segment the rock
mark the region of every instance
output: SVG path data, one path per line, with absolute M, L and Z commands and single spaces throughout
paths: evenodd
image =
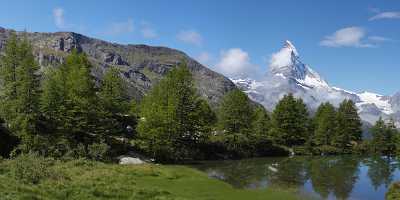
M 145 164 L 146 162 L 138 158 L 132 157 L 121 157 L 119 160 L 119 164 L 126 165 L 132 165 Z
M 104 74 L 110 66 L 116 66 L 121 70 L 121 74 L 127 82 L 128 94 L 131 99 L 140 100 L 152 87 L 156 83 L 172 69 L 182 62 L 186 63 L 193 76 L 194 81 L 199 95 L 205 98 L 214 107 L 218 106 L 220 99 L 228 92 L 237 87 L 227 78 L 222 75 L 211 70 L 197 62 L 181 51 L 165 47 L 157 47 L 145 45 L 124 45 L 104 41 L 71 32 L 42 33 L 40 32 L 28 32 L 25 34 L 32 43 L 38 63 L 43 67 L 57 66 L 64 61 L 64 59 L 72 49 L 76 49 L 80 52 L 84 52 L 88 57 L 93 66 L 92 73 L 96 80 L 100 82 Z M 0 51 L 4 50 L 4 45 L 12 30 L 8 29 L 0 29 Z M 18 32 L 18 36 L 22 36 L 23 32 Z

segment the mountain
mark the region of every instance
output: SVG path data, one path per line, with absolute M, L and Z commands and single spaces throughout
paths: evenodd
M 18 36 L 26 35 L 33 45 L 36 58 L 40 65 L 42 70 L 48 67 L 58 66 L 64 59 L 72 49 L 76 49 L 87 54 L 91 62 L 94 66 L 92 72 L 99 84 L 107 68 L 115 66 L 121 69 L 122 76 L 128 81 L 129 95 L 133 98 L 140 100 L 152 86 L 156 83 L 170 70 L 182 62 L 186 62 L 189 69 L 192 73 L 195 81 L 195 84 L 201 96 L 205 97 L 213 106 L 217 105 L 223 94 L 237 87 L 228 78 L 207 68 L 180 51 L 164 47 L 156 47 L 144 45 L 123 45 L 104 41 L 92 38 L 79 34 L 71 32 L 41 33 L 36 32 L 32 33 L 28 33 L 17 32 Z M 0 52 L 4 49 L 7 38 L 10 36 L 11 30 L 0 27 Z
M 393 118 L 399 126 L 400 124 L 400 92 L 392 96 L 386 96 L 368 92 L 357 93 L 331 86 L 320 75 L 307 65 L 301 61 L 298 51 L 290 41 L 285 41 L 283 48 L 276 53 L 272 55 L 269 71 L 261 80 L 243 79 L 231 79 L 237 86 L 247 93 L 251 99 L 264 105 L 267 109 L 272 110 L 277 103 L 285 94 L 292 93 L 294 96 L 302 98 L 311 110 L 315 111 L 322 102 L 330 102 L 337 107 L 343 99 L 350 99 L 355 102 L 362 120 L 368 124 L 372 124 L 380 117 L 387 119 Z

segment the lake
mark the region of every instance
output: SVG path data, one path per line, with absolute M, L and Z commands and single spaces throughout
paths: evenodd
M 343 199 L 366 200 L 376 200 L 383 199 L 386 192 L 391 183 L 395 181 L 400 181 L 400 161 L 393 158 L 381 157 L 362 157 L 346 155 L 344 156 L 312 156 L 276 157 L 221 161 L 206 161 L 193 166 L 198 169 L 207 173 L 209 176 L 226 182 L 237 188 L 244 188 L 249 189 L 273 187 L 287 188 L 291 187 L 297 189 L 301 193 L 319 199 Z

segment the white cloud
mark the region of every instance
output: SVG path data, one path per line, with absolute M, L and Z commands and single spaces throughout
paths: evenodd
M 60 29 L 65 29 L 66 27 L 64 16 L 64 9 L 60 8 L 57 8 L 53 9 L 53 16 L 56 27 Z
M 158 36 L 158 34 L 156 30 L 152 27 L 150 23 L 146 22 L 142 22 L 141 25 L 141 29 L 140 31 L 143 37 L 148 39 L 157 38 Z
M 149 27 L 144 27 L 146 28 L 142 28 L 141 31 L 143 37 L 146 38 L 156 38 L 158 35 L 155 30 Z
M 134 25 L 133 20 L 129 18 L 127 21 L 118 22 L 114 22 L 110 25 L 106 31 L 106 34 L 111 35 L 118 35 L 122 34 L 131 33 L 134 31 Z
M 248 53 L 239 48 L 232 48 L 221 52 L 221 56 L 219 61 L 216 65 L 216 70 L 226 75 L 234 78 L 241 77 L 252 77 L 260 75 L 260 73 L 258 73 L 260 70 L 258 66 L 251 63 L 250 60 Z
M 394 11 L 392 12 L 382 12 L 377 14 L 369 19 L 370 21 L 382 19 L 400 19 L 400 12 Z
M 177 38 L 179 40 L 186 43 L 198 46 L 201 46 L 203 42 L 203 39 L 201 35 L 197 32 L 193 30 L 183 30 L 178 33 Z
M 378 36 L 370 36 L 369 35 L 368 40 L 375 42 L 380 42 L 393 41 L 392 39 L 384 37 Z
M 373 47 L 373 45 L 365 42 L 362 40 L 364 39 L 366 35 L 366 31 L 362 28 L 358 27 L 349 27 L 341 29 L 340 29 L 331 35 L 325 37 L 320 43 L 320 45 L 330 47 Z
M 277 68 L 290 65 L 292 61 L 291 60 L 292 56 L 292 52 L 291 49 L 286 48 L 282 48 L 281 50 L 271 55 L 271 59 L 269 61 L 269 65 L 271 69 L 273 68 Z
M 212 55 L 211 57 L 210 53 L 206 52 L 201 52 L 196 58 L 197 61 L 204 65 L 208 65 L 212 59 Z

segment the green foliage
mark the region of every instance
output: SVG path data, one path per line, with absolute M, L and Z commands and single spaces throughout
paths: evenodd
M 344 100 L 340 105 L 336 115 L 337 123 L 337 130 L 332 139 L 332 144 L 336 147 L 340 149 L 344 152 L 349 152 L 353 146 L 357 143 L 361 141 L 362 137 L 362 131 L 361 126 L 362 124 L 359 116 L 357 112 L 357 109 L 353 101 L 349 100 Z
M 336 130 L 336 113 L 335 109 L 332 104 L 328 103 L 323 103 L 318 108 L 313 120 L 314 124 L 314 128 L 313 143 L 318 146 L 325 145 L 331 145 L 331 139 L 334 134 Z
M 105 74 L 102 80 L 102 85 L 99 94 L 102 104 L 105 110 L 113 114 L 122 114 L 129 110 L 129 99 L 127 93 L 127 84 L 124 80 L 120 75 L 120 71 L 114 67 L 110 67 Z
M 400 199 L 400 182 L 396 182 L 391 185 L 389 189 L 385 195 L 385 199 L 388 200 L 396 200 Z
M 34 154 L 22 154 L 9 162 L 7 167 L 10 171 L 10 174 L 17 180 L 25 184 L 38 184 L 42 180 L 54 176 L 56 173 L 49 169 L 52 164 L 52 160 L 41 157 Z
M 274 141 L 279 144 L 289 146 L 303 145 L 310 137 L 310 120 L 308 117 L 308 112 L 306 106 L 301 99 L 294 98 L 292 94 L 284 96 L 278 103 L 275 108 L 272 114 L 271 127 L 270 134 Z
M 383 118 L 380 118 L 371 129 L 372 135 L 373 137 L 370 145 L 371 145 L 372 149 L 374 153 L 391 154 L 395 153 L 395 137 L 397 134 L 397 130 L 392 119 L 387 125 L 382 119 Z
M 99 142 L 101 143 L 94 143 L 88 146 L 88 152 L 89 158 L 93 159 L 94 160 L 100 161 L 104 161 L 108 159 L 109 158 L 107 154 L 109 153 L 109 151 L 110 147 L 105 143 L 103 142 Z
M 142 101 L 141 105 L 140 114 L 141 119 L 138 124 L 137 130 L 141 139 L 139 144 L 147 153 L 161 161 L 170 160 L 179 160 L 192 159 L 197 153 L 199 142 L 203 140 L 207 135 L 207 130 L 206 125 L 209 121 L 208 117 L 213 114 L 209 114 L 210 108 L 200 98 L 197 94 L 193 85 L 193 80 L 191 74 L 185 65 L 181 65 L 168 73 L 165 78 L 160 81 L 149 93 Z
M 7 42 L 5 51 L 1 58 L 0 69 L 0 77 L 2 85 L 0 98 L 1 110 L 1 115 L 4 119 L 8 129 L 20 140 L 19 150 L 23 152 L 27 152 L 35 148 L 34 138 L 36 138 L 40 131 L 38 126 L 40 119 L 38 108 L 39 86 L 39 77 L 37 74 L 39 67 L 35 61 L 31 46 L 26 37 L 21 40 L 17 38 L 16 34 L 12 33 L 9 40 Z
M 246 94 L 241 91 L 237 89 L 227 93 L 223 98 L 218 111 L 218 125 L 219 135 L 217 136 L 217 140 L 220 140 L 227 149 L 233 153 L 235 157 L 246 157 L 251 155 L 254 150 L 251 144 L 252 125 L 253 123 L 254 109 L 249 100 Z

